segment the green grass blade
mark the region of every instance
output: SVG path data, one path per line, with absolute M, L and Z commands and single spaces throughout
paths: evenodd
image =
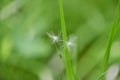
M 67 80 L 73 80 L 73 71 L 70 59 L 70 57 L 67 45 L 66 42 L 67 44 L 67 35 L 65 23 L 64 13 L 63 9 L 62 0 L 59 0 L 60 16 L 61 20 L 61 22 L 62 36 L 64 44 L 64 48 L 65 60 L 66 68 Z
M 119 23 L 119 5 L 118 3 L 116 13 L 113 23 L 112 29 L 110 33 L 110 34 L 106 48 L 105 56 L 104 57 L 102 65 L 102 73 L 106 72 L 106 71 L 108 67 L 110 55 L 111 47 L 117 32 L 118 27 Z
M 103 79 L 103 78 L 106 73 L 107 72 L 102 73 L 96 80 L 100 80 Z

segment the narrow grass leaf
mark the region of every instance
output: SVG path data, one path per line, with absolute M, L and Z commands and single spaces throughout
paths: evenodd
M 113 23 L 112 29 L 110 33 L 110 34 L 106 48 L 105 54 L 102 65 L 102 73 L 103 73 L 107 70 L 109 62 L 110 55 L 111 47 L 116 35 L 119 23 L 119 5 L 118 3 L 116 12 L 115 17 Z
M 64 13 L 63 9 L 62 0 L 59 0 L 59 4 L 60 12 L 61 23 L 62 35 L 64 48 L 65 60 L 66 68 L 67 80 L 73 80 L 73 71 L 70 59 L 69 50 L 68 52 L 67 44 L 66 44 L 68 40 L 67 39 L 67 35 L 65 23 Z

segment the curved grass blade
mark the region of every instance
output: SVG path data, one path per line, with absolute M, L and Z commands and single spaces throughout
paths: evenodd
M 119 24 L 119 3 L 118 3 L 116 12 L 115 17 L 113 22 L 112 29 L 109 36 L 108 42 L 106 48 L 105 54 L 102 65 L 102 73 L 106 72 L 106 71 L 108 67 L 110 55 L 111 47 L 116 35 Z
M 103 79 L 104 76 L 106 72 L 102 73 L 96 80 L 100 80 Z

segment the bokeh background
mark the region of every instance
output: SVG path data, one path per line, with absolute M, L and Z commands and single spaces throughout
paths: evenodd
M 60 22 L 59 9 L 58 0 L 0 0 L 0 80 L 66 80 L 64 63 L 64 59 L 61 56 L 63 53 L 59 53 L 60 50 L 62 52 L 62 45 L 57 45 L 59 50 L 59 51 L 56 48 L 49 37 L 48 37 L 47 33 L 51 33 L 51 32 L 57 35 L 61 33 Z M 100 65 L 104 54 L 107 41 L 110 30 L 112 25 L 116 7 L 116 1 L 114 0 L 63 0 L 63 4 L 65 16 L 66 25 L 67 29 L 68 37 L 71 35 L 77 37 L 76 44 L 77 44 L 77 59 L 76 63 L 77 69 L 77 73 L 78 77 L 82 80 L 96 80 L 100 75 Z M 112 46 L 111 52 L 111 56 L 110 61 L 108 73 L 106 75 L 106 80 L 120 80 L 119 68 L 120 58 L 120 32 L 119 34 L 120 29 L 118 29 L 117 35 L 115 40 Z M 71 55 L 74 56 L 74 52 L 71 52 Z M 73 50 L 76 49 L 76 47 L 72 47 Z

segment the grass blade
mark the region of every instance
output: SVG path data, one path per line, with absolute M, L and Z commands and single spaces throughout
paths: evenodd
M 111 47 L 117 32 L 118 27 L 119 23 L 119 3 L 118 3 L 115 17 L 113 23 L 112 29 L 110 33 L 110 34 L 106 48 L 105 56 L 104 57 L 102 65 L 102 73 L 106 72 L 106 71 L 108 67 L 110 55 Z
M 63 9 L 62 0 L 59 0 L 59 4 L 60 12 L 61 23 L 62 35 L 64 48 L 65 60 L 66 68 L 67 80 L 73 80 L 73 71 L 70 59 L 70 57 L 68 49 L 67 44 L 66 44 L 68 40 L 67 37 L 66 27 L 65 22 L 64 13 Z

